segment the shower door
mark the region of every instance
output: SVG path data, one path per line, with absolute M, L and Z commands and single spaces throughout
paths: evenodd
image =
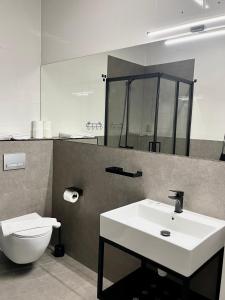
M 193 82 L 186 81 L 185 79 L 180 79 L 166 74 L 162 74 L 160 78 L 159 87 L 159 93 L 157 101 L 156 119 L 155 128 L 154 142 L 159 146 L 160 152 L 168 154 L 172 154 L 183 155 L 189 156 L 190 144 L 191 117 L 192 109 L 193 87 Z M 157 152 L 157 149 L 154 150 Z
M 156 104 L 157 82 L 157 78 L 156 77 L 152 78 L 144 78 L 133 80 L 130 86 L 130 102 L 129 125 L 129 133 L 128 138 L 130 145 L 133 145 L 134 149 L 139 150 L 145 151 L 149 151 L 149 144 L 152 140 L 154 135 L 155 125 L 155 114 Z
M 120 81 L 106 82 L 106 93 L 107 91 L 106 99 L 107 97 L 106 105 L 105 132 L 105 145 L 112 147 L 121 147 L 123 144 L 125 147 L 126 140 L 125 135 L 126 137 L 126 130 L 127 124 L 124 124 L 127 118 L 127 104 L 126 106 L 128 88 L 127 84 L 127 80 L 122 80 Z
M 191 96 L 192 92 L 192 85 L 187 84 L 179 81 L 178 90 L 177 108 L 176 141 L 175 153 L 173 153 L 179 155 L 188 155 L 189 153 L 190 141 L 190 122 L 192 106 Z
M 131 79 L 120 79 L 107 82 L 106 121 L 105 145 L 113 147 L 117 147 L 147 151 L 149 150 L 149 142 L 153 140 L 155 121 L 156 93 L 157 91 L 157 78 L 145 78 L 143 75 L 143 78 Z
M 160 147 L 160 152 L 168 154 L 172 154 L 174 151 L 174 140 L 175 130 L 174 126 L 176 110 L 176 90 L 177 86 L 175 81 L 171 81 L 165 78 L 161 78 L 160 83 L 158 103 L 157 108 L 156 123 L 155 142 L 159 143 Z

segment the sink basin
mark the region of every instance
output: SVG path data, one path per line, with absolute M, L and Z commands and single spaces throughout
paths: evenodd
M 100 219 L 100 235 L 105 238 L 112 241 L 133 251 L 174 271 L 184 276 L 189 277 L 215 254 L 224 247 L 225 237 L 225 221 L 209 217 L 189 211 L 185 210 L 180 214 L 174 213 L 174 206 L 168 205 L 148 199 L 101 214 Z M 170 236 L 162 236 L 162 230 L 169 231 Z

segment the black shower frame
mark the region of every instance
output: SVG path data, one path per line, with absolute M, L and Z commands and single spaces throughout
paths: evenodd
M 193 105 L 194 85 L 196 81 L 192 81 L 179 77 L 164 73 L 158 73 L 153 73 L 137 75 L 125 76 L 109 78 L 106 79 L 106 86 L 105 109 L 105 128 L 104 141 L 104 145 L 107 146 L 108 142 L 108 132 L 109 100 L 109 87 L 111 82 L 122 81 L 126 81 L 130 83 L 135 80 L 154 78 L 157 78 L 156 106 L 155 114 L 154 129 L 154 142 L 157 142 L 158 117 L 160 90 L 161 79 L 163 78 L 172 81 L 176 82 L 176 89 L 175 93 L 176 97 L 175 102 L 175 107 L 173 125 L 173 153 L 171 154 L 176 154 L 176 136 L 177 114 L 177 110 L 178 106 L 179 96 L 180 83 L 184 83 L 190 85 L 189 93 L 189 97 L 188 120 L 186 136 L 187 143 L 186 148 L 186 156 L 190 156 L 190 139 L 191 133 L 192 111 Z M 129 102 L 128 100 L 127 110 L 129 110 Z M 128 133 L 126 129 L 126 135 Z

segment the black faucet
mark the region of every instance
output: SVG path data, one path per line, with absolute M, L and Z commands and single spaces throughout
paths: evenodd
M 183 211 L 183 203 L 184 193 L 183 191 L 171 190 L 170 191 L 174 193 L 174 196 L 169 196 L 169 198 L 174 200 L 176 201 L 175 206 L 175 211 L 173 212 L 178 213 L 182 213 Z

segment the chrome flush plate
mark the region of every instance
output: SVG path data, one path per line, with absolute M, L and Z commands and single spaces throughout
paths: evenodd
M 12 154 L 4 154 L 4 171 L 15 170 L 21 169 L 25 169 L 26 165 L 26 154 L 24 153 L 14 153 Z

